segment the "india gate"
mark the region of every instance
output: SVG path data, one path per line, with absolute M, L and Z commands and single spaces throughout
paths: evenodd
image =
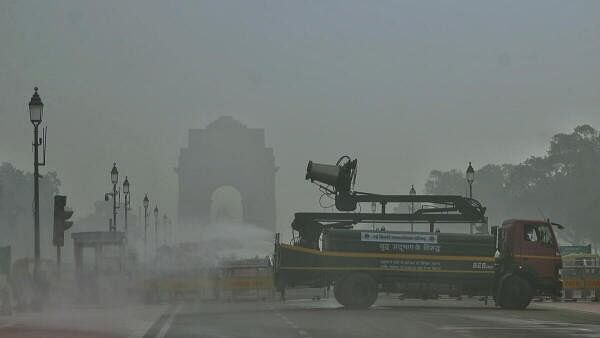
M 221 187 L 230 186 L 236 189 L 241 196 L 243 222 L 255 225 L 270 231 L 275 231 L 276 208 L 275 203 L 275 174 L 278 169 L 275 165 L 273 149 L 266 146 L 264 129 L 248 127 L 229 116 L 224 116 L 211 123 L 204 129 L 189 129 L 188 146 L 180 150 L 177 169 L 179 186 L 178 203 L 179 224 L 196 227 L 200 227 L 211 222 L 211 199 L 214 192 Z

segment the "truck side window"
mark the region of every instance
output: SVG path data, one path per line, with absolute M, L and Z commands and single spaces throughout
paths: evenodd
M 549 226 L 545 225 L 538 225 L 537 227 L 540 235 L 540 239 L 543 244 L 547 245 L 551 245 L 553 244 L 552 235 Z
M 537 242 L 541 243 L 545 245 L 552 245 L 553 241 L 551 233 L 549 227 L 546 225 L 525 225 L 524 229 L 525 233 L 524 239 L 527 241 L 537 243 Z
M 538 237 L 539 239 L 537 226 L 526 224 L 524 230 L 524 238 L 526 241 L 533 242 L 538 242 Z

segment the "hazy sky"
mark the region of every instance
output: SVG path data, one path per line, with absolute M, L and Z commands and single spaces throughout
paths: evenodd
M 203 127 L 221 115 L 232 115 L 250 127 L 265 127 L 268 145 L 274 147 L 277 165 L 278 221 L 280 228 L 287 228 L 293 211 L 317 206 L 315 189 L 303 180 L 306 161 L 334 162 L 341 153 L 359 157 L 359 189 L 371 191 L 406 193 L 412 183 L 421 189 L 430 169 L 464 168 L 469 160 L 476 166 L 486 163 L 518 162 L 533 154 L 542 155 L 553 133 L 570 131 L 576 124 L 587 123 L 600 128 L 600 1 L 347 1 L 48 1 L 0 0 L 0 158 L 30 172 L 32 127 L 28 120 L 27 104 L 35 85 L 40 87 L 49 132 L 47 170 L 58 170 L 63 189 L 79 216 L 92 210 L 93 202 L 110 189 L 108 174 L 114 160 L 133 185 L 135 211 L 145 191 L 154 200 L 160 194 L 159 206 L 174 216 L 176 209 L 177 183 L 175 171 L 179 149 L 187 143 L 187 129 Z

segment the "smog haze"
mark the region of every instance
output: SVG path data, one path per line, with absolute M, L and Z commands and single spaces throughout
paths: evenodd
M 26 106 L 34 86 L 40 86 L 48 129 L 48 165 L 42 171 L 56 171 L 62 182 L 60 191 L 68 196 L 79 217 L 87 214 L 110 187 L 109 174 L 113 161 L 132 182 L 133 209 L 137 210 L 146 191 L 172 216 L 177 211 L 177 161 L 179 150 L 187 144 L 188 128 L 204 128 L 219 117 L 228 114 L 251 128 L 265 128 L 267 145 L 273 148 L 278 171 L 276 185 L 278 229 L 287 229 L 294 210 L 318 208 L 315 189 L 303 180 L 306 161 L 332 162 L 345 152 L 360 159 L 359 189 L 389 193 L 406 193 L 412 183 L 421 191 L 431 169 L 465 168 L 466 163 L 518 163 L 533 155 L 544 155 L 551 136 L 584 123 L 600 127 L 600 3 L 593 1 L 543 1 L 472 1 L 435 2 L 361 1 L 4 1 L 0 3 L 0 158 L 26 171 L 31 171 L 31 127 Z

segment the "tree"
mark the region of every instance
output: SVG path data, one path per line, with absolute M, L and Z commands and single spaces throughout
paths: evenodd
M 443 194 L 455 194 L 461 190 L 465 191 L 465 181 L 463 172 L 454 169 L 449 171 L 445 172 L 437 170 L 432 170 L 430 173 L 429 178 L 425 185 L 426 192 L 430 193 Z
M 560 133 L 553 136 L 545 156 L 533 156 L 516 165 L 510 164 L 499 165 L 488 164 L 476 171 L 476 181 L 474 185 L 474 197 L 480 200 L 488 209 L 488 214 L 491 222 L 499 222 L 504 218 L 520 217 L 533 218 L 548 217 L 568 226 L 567 230 L 561 233 L 561 237 L 570 241 L 579 243 L 583 242 L 600 243 L 600 229 L 596 213 L 600 206 L 600 132 L 589 125 L 577 126 L 571 134 Z M 431 171 L 429 178 L 425 185 L 427 193 L 439 194 L 462 193 L 466 183 L 462 172 L 454 169 L 445 172 L 438 170 Z
M 1 163 L 0 168 L 0 230 L 2 242 L 12 246 L 15 257 L 32 255 L 33 251 L 33 174 L 24 172 L 16 168 L 11 163 Z M 51 243 L 52 210 L 53 196 L 59 192 L 60 181 L 53 171 L 42 176 L 40 180 L 40 211 L 41 247 L 43 251 L 49 252 Z

